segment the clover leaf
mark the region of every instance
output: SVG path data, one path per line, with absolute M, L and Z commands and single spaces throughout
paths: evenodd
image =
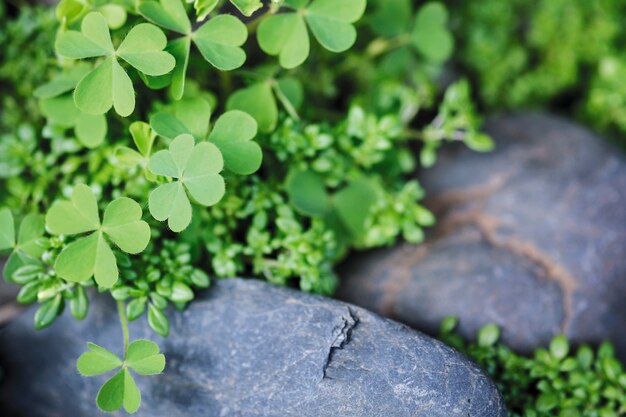
M 411 35 L 411 40 L 414 47 L 425 57 L 433 61 L 439 62 L 444 61 L 449 58 L 452 53 L 454 44 L 453 38 L 447 27 L 448 13 L 446 7 L 442 4 L 438 2 L 431 2 L 422 6 L 418 12 L 416 17 L 413 31 Z
M 290 69 L 297 67 L 305 61 L 309 54 L 310 44 L 307 26 L 321 45 L 326 49 L 333 52 L 342 52 L 348 49 L 355 43 L 357 35 L 356 30 L 352 24 L 361 18 L 365 10 L 367 0 L 313 0 L 310 4 L 305 0 L 285 0 L 285 5 L 297 10 L 295 12 L 283 13 L 271 16 L 260 23 L 258 30 L 258 41 L 262 50 L 270 55 L 278 55 L 280 66 Z
M 195 143 L 193 136 L 186 134 L 182 134 L 174 139 L 170 144 L 169 149 L 160 151 L 153 155 L 149 163 L 149 170 L 154 174 L 177 180 L 161 185 L 149 194 L 149 211 L 158 222 L 168 220 L 168 225 L 172 231 L 179 232 L 185 229 L 191 221 L 192 209 L 188 194 L 199 204 L 205 206 L 211 206 L 220 201 L 225 192 L 225 185 L 223 177 L 219 174 L 223 168 L 223 158 L 219 150 L 214 144 L 207 142 Z
M 357 179 L 350 182 L 344 187 L 331 194 L 327 190 L 322 177 L 318 174 L 309 170 L 295 170 L 290 173 L 287 179 L 286 190 L 292 205 L 300 212 L 306 215 L 325 219 L 328 226 L 335 229 L 335 233 L 346 234 L 352 239 L 360 239 L 365 232 L 366 221 L 372 209 L 377 201 L 378 189 L 372 182 L 366 179 Z
M 277 98 L 292 118 L 299 119 L 297 112 L 303 101 L 303 89 L 301 84 L 296 78 L 284 78 L 276 80 L 272 78 L 251 85 L 235 92 L 230 96 L 227 102 L 227 110 L 241 110 L 253 116 L 257 122 L 260 130 L 266 133 L 273 131 L 276 127 L 278 120 L 278 113 Z
M 80 235 L 91 232 L 88 236 L 82 237 L 66 246 L 58 256 L 54 265 L 56 273 L 69 282 L 83 282 L 93 276 L 100 286 L 110 288 L 117 282 L 119 273 L 115 256 L 107 240 L 108 238 L 126 253 L 134 254 L 144 251 L 150 239 L 150 229 L 147 223 L 141 219 L 142 215 L 141 207 L 134 200 L 124 197 L 118 198 L 107 205 L 101 222 L 96 198 L 92 190 L 88 186 L 80 184 L 74 187 L 70 201 L 56 201 L 46 214 L 46 224 L 51 233 L 57 235 Z
M 9 208 L 2 208 L 0 211 L 0 252 L 11 249 L 12 251 L 4 266 L 3 273 L 4 278 L 9 282 L 14 282 L 13 275 L 21 268 L 27 265 L 40 265 L 41 263 L 39 259 L 45 250 L 45 241 L 43 240 L 44 230 L 43 216 L 33 213 L 26 216 L 21 222 L 16 239 L 15 230 L 15 224 L 13 216 Z
M 257 171 L 260 167 L 262 160 L 262 151 L 259 145 L 251 140 L 257 135 L 257 124 L 254 118 L 242 111 L 234 110 L 225 113 L 218 118 L 213 129 L 207 140 L 217 146 L 223 158 L 226 168 L 239 175 L 248 175 Z M 208 118 L 188 117 L 194 114 L 190 107 L 189 111 L 181 112 L 174 114 L 162 112 L 156 114 L 151 118 L 150 123 L 154 130 L 160 135 L 166 138 L 171 139 L 181 135 L 192 135 L 200 141 L 206 137 L 205 125 L 208 130 Z M 187 127 L 195 124 L 197 129 Z M 177 117 L 186 117 L 184 122 Z M 205 120 L 207 121 L 201 125 L 197 124 Z M 194 135 L 193 130 L 200 134 Z M 203 116 L 207 115 L 206 109 Z
M 257 123 L 251 116 L 244 112 L 234 110 L 225 113 L 217 120 L 209 137 L 209 141 L 215 144 L 223 156 L 226 167 L 231 171 L 240 175 L 248 175 L 257 171 L 260 167 L 262 160 L 262 151 L 259 145 L 251 140 L 257 135 Z
M 62 74 L 56 77 L 51 81 L 37 88 L 34 92 L 35 97 L 40 98 L 40 109 L 52 125 L 73 129 L 77 139 L 85 146 L 89 148 L 94 148 L 100 145 L 106 137 L 108 127 L 105 115 L 93 115 L 82 112 L 76 105 L 72 97 L 64 94 L 74 89 L 82 77 L 89 72 L 85 66 L 79 66 L 67 74 Z
M 118 29 L 123 26 L 127 19 L 127 14 L 126 10 L 123 6 L 116 4 L 105 4 L 101 5 L 92 0 L 61 0 L 57 5 L 55 12 L 58 19 L 64 26 L 75 22 L 90 11 L 99 11 L 105 18 L 110 29 Z
M 78 108 L 85 113 L 95 115 L 104 114 L 113 107 L 118 114 L 124 117 L 128 116 L 133 112 L 135 105 L 134 89 L 130 78 L 118 61 L 119 57 L 139 71 L 147 75 L 156 76 L 167 74 L 174 68 L 176 63 L 174 57 L 163 50 L 167 41 L 162 31 L 153 25 L 145 23 L 134 26 L 116 50 L 113 46 L 106 20 L 103 15 L 97 12 L 91 12 L 83 18 L 80 32 L 71 30 L 63 33 L 58 37 L 55 45 L 58 53 L 66 58 L 77 59 L 105 57 L 104 61 L 80 80 L 74 91 L 74 99 Z
M 191 43 L 194 43 L 206 61 L 218 69 L 226 71 L 241 67 L 245 61 L 246 55 L 240 46 L 244 44 L 248 35 L 246 27 L 239 19 L 230 15 L 219 15 L 209 20 L 194 31 L 181 0 L 160 0 L 159 2 L 151 0 L 141 3 L 138 10 L 147 20 L 164 28 L 183 35 L 183 36 L 169 42 L 166 50 L 176 58 L 176 66 L 172 74 L 171 88 L 174 98 L 178 100 L 183 96 L 186 75 L 190 52 Z M 210 2 L 204 6 L 212 10 L 216 5 Z
M 150 119 L 150 124 L 156 133 L 165 138 L 172 139 L 182 134 L 190 134 L 200 141 L 206 139 L 209 131 L 209 124 L 211 116 L 211 107 L 208 101 L 200 97 L 186 98 L 176 102 L 171 106 L 153 115 Z
M 123 360 L 113 353 L 102 347 L 92 343 L 87 344 L 89 351 L 82 354 L 77 361 L 77 370 L 84 376 L 95 376 L 121 368 L 116 374 L 103 384 L 96 399 L 97 404 L 103 411 L 112 412 L 116 411 L 122 407 L 129 413 L 135 413 L 141 405 L 141 394 L 130 371 L 130 369 L 141 375 L 155 375 L 163 372 L 166 362 L 164 355 L 160 353 L 157 345 L 149 340 L 136 340 L 129 345 Z
M 448 13 L 446 7 L 441 2 L 430 2 L 423 5 L 418 11 L 414 19 L 410 18 L 413 14 L 412 5 L 409 0 L 379 0 L 375 3 L 376 8 L 370 21 L 373 30 L 379 35 L 389 37 L 395 36 L 405 38 L 414 49 L 426 59 L 435 62 L 442 62 L 449 58 L 453 51 L 454 43 L 453 37 L 447 27 L 448 21 Z

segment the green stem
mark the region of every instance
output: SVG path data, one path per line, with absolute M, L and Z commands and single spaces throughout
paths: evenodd
M 127 357 L 128 348 L 129 344 L 129 336 L 128 323 L 124 303 L 121 301 L 117 301 L 118 313 L 120 321 L 122 327 L 124 342 L 124 352 L 123 357 L 125 361 Z

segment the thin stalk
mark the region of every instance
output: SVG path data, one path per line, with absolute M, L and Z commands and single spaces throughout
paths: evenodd
M 118 313 L 123 333 L 124 345 L 124 352 L 123 357 L 126 361 L 128 352 L 129 340 L 129 336 L 128 323 L 124 303 L 121 301 L 117 301 Z

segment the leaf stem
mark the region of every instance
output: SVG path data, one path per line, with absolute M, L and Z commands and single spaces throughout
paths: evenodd
M 123 357 L 126 361 L 128 351 L 129 341 L 129 336 L 128 323 L 124 303 L 118 299 L 117 303 L 118 313 L 123 333 L 124 345 L 124 352 Z

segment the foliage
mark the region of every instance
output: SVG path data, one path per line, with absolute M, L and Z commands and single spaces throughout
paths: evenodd
M 81 373 L 89 376 L 117 370 L 98 393 L 97 405 L 105 411 L 136 411 L 141 400 L 133 374 L 156 374 L 164 370 L 165 360 L 151 341 L 130 341 L 126 322 L 146 315 L 150 326 L 159 336 L 169 335 L 168 305 L 182 310 L 210 281 L 209 277 L 256 276 L 279 285 L 299 286 L 302 290 L 331 295 L 337 282 L 333 267 L 349 250 L 392 244 L 399 238 L 420 243 L 424 228 L 434 223 L 433 215 L 418 202 L 425 194 L 413 176 L 415 169 L 432 165 L 442 141 L 458 141 L 480 151 L 491 149 L 491 139 L 481 134 L 468 83 L 463 80 L 442 81 L 446 62 L 454 48 L 445 5 L 432 1 L 414 9 L 409 1 L 374 1 L 368 9 L 365 0 L 274 0 L 264 5 L 258 0 L 146 0 L 142 1 L 62 0 L 53 12 L 23 7 L 0 15 L 0 43 L 8 52 L 1 56 L 0 85 L 14 97 L 3 96 L 0 149 L 0 252 L 9 256 L 3 276 L 21 287 L 18 302 L 41 304 L 34 317 L 37 329 L 50 325 L 67 307 L 77 320 L 87 318 L 90 300 L 98 291 L 116 299 L 124 338 L 123 356 L 92 344 L 76 365 Z M 406 19 L 395 31 L 394 15 Z
M 511 417 L 567 417 L 571 416 L 592 417 L 617 417 L 626 414 L 626 372 L 621 363 L 614 357 L 614 349 L 610 343 L 604 343 L 595 351 L 587 345 L 580 346 L 575 352 L 564 336 L 556 336 L 551 342 L 548 349 L 538 348 L 532 357 L 526 357 L 515 353 L 498 341 L 500 334 L 499 328 L 492 324 L 484 326 L 478 333 L 476 342 L 468 342 L 453 331 L 459 321 L 451 316 L 442 322 L 440 338 L 448 344 L 464 352 L 481 366 L 495 381 L 503 395 Z
M 490 109 L 551 107 L 559 111 L 564 107 L 579 114 L 593 126 L 612 133 L 624 133 L 621 72 L 626 63 L 622 50 L 624 39 L 623 24 L 626 14 L 624 2 L 617 0 L 588 1 L 584 0 L 488 0 L 476 2 L 455 2 L 451 12 L 456 18 L 456 37 L 459 44 L 458 58 L 463 68 L 474 75 L 480 96 Z

